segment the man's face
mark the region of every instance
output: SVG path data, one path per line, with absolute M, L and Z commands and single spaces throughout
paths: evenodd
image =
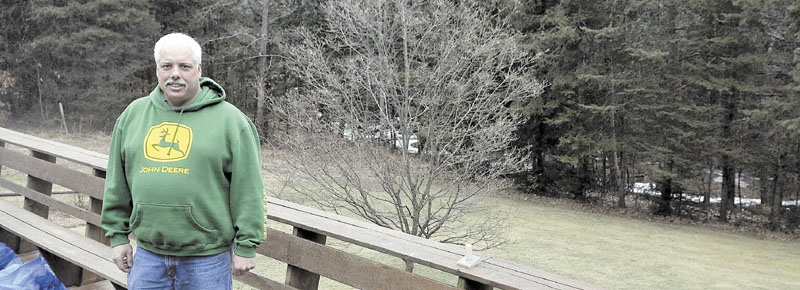
M 160 88 L 169 104 L 173 107 L 180 107 L 190 103 L 195 98 L 199 91 L 199 79 L 201 75 L 201 69 L 200 65 L 196 63 L 188 46 L 177 43 L 167 43 L 161 48 L 159 60 L 157 64 L 157 76 Z

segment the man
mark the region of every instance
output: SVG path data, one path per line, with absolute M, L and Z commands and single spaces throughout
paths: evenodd
M 113 248 L 113 259 L 121 271 L 127 272 L 129 289 L 232 289 L 232 275 L 241 275 L 255 267 L 255 249 L 265 238 L 263 187 L 260 172 L 260 151 L 259 140 L 254 124 L 238 109 L 225 101 L 225 90 L 214 81 L 201 76 L 201 48 L 195 40 L 184 34 L 174 33 L 162 37 L 155 45 L 154 52 L 158 85 L 149 96 L 134 100 L 117 119 L 112 136 L 101 221 Z M 134 258 L 128 237 L 131 232 L 136 238 L 137 250 Z

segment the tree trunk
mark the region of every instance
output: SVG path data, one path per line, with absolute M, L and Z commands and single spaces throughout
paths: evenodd
M 613 177 L 614 179 L 614 187 L 617 193 L 618 199 L 617 206 L 621 208 L 626 207 L 625 198 L 627 190 L 627 185 L 623 176 L 623 170 L 621 164 L 622 162 L 620 154 L 617 150 L 614 150 L 613 155 L 613 166 L 616 173 Z
M 533 165 L 533 174 L 541 174 L 544 170 L 544 153 L 546 144 L 545 139 L 545 134 L 546 130 L 545 125 L 542 118 L 536 117 L 536 127 L 537 133 L 535 137 L 535 144 L 533 150 L 533 156 L 535 159 Z
M 660 188 L 661 194 L 661 198 L 659 202 L 659 207 L 656 213 L 661 215 L 668 216 L 672 214 L 671 203 L 673 192 L 673 182 L 672 178 L 668 175 L 662 180 Z M 666 161 L 666 171 L 670 175 L 673 171 L 673 160 Z
M 763 207 L 771 206 L 772 202 L 771 197 L 771 193 L 769 187 L 768 177 L 764 168 L 760 168 L 758 173 L 759 183 L 760 198 L 760 202 Z
M 42 120 L 46 119 L 45 118 L 43 103 L 42 96 L 42 91 L 41 87 L 42 83 L 42 79 L 40 75 L 40 71 L 41 63 L 37 63 L 36 69 L 37 77 L 37 82 L 38 100 L 39 102 L 40 112 Z
M 736 173 L 735 179 L 736 183 L 736 188 L 735 188 L 738 193 L 738 198 L 740 199 L 739 206 L 742 207 L 743 205 L 743 200 L 741 186 L 742 172 L 742 168 L 739 168 Z
M 734 178 L 735 172 L 733 167 L 730 163 L 729 158 L 725 153 L 722 158 L 721 167 L 723 176 L 722 177 L 721 202 L 720 205 L 720 221 L 728 222 L 728 211 L 733 209 L 733 201 L 735 194 L 735 189 Z
M 260 53 L 258 72 L 256 84 L 257 88 L 257 104 L 255 122 L 256 127 L 260 137 L 265 140 L 269 137 L 267 128 L 268 126 L 265 119 L 265 115 L 267 100 L 266 80 L 268 71 L 268 62 L 267 53 L 269 25 L 269 2 L 264 2 L 262 9 L 260 39 L 259 43 Z
M 590 166 L 588 157 L 584 157 L 580 159 L 577 170 L 578 187 L 577 185 L 572 192 L 575 200 L 585 201 L 586 199 L 585 193 L 587 188 L 591 187 L 591 182 L 589 176 L 589 166 Z
M 727 148 L 723 147 L 723 151 L 721 154 L 722 184 L 720 210 L 720 221 L 728 222 L 728 212 L 733 209 L 734 205 L 735 189 L 735 170 Z M 726 110 L 722 125 L 721 140 L 726 147 L 733 142 L 732 133 L 732 125 L 734 120 L 736 107 L 735 101 L 736 93 L 730 95 L 722 96 L 721 100 Z
M 714 167 L 713 160 L 710 159 L 709 164 L 709 170 L 707 183 L 703 198 L 703 205 L 707 208 L 710 204 L 711 192 L 712 192 L 714 176 Z
M 783 153 L 778 159 L 775 165 L 773 176 L 772 197 L 771 196 L 772 201 L 771 210 L 769 217 L 769 228 L 775 230 L 779 228 L 779 220 L 781 215 L 783 195 L 781 186 L 781 182 L 779 180 L 780 173 L 782 172 L 783 158 L 784 158 Z
M 656 214 L 667 216 L 671 215 L 671 210 L 672 188 L 672 178 L 667 177 L 662 181 L 662 185 L 660 187 L 661 195 L 661 199 L 659 202 L 659 208 Z
M 622 163 L 622 154 L 618 145 L 619 143 L 619 136 L 618 132 L 622 131 L 622 126 L 624 121 L 623 117 L 616 114 L 616 109 L 611 112 L 612 129 L 613 159 L 612 165 L 616 174 L 614 182 L 616 186 L 614 187 L 617 193 L 618 199 L 617 205 L 621 208 L 626 207 L 625 203 L 626 185 L 622 177 L 623 172 Z M 612 101 L 614 105 L 618 105 L 616 93 L 613 93 L 615 90 L 612 85 Z
M 602 168 L 601 169 L 601 185 L 602 183 L 601 198 L 599 199 L 603 200 L 605 196 L 606 192 L 608 188 L 617 188 L 611 179 L 615 178 L 616 173 L 613 168 L 613 166 L 610 170 L 610 174 L 607 162 L 608 157 L 608 153 L 603 154 L 603 158 L 601 164 Z M 613 159 L 612 162 L 613 164 Z

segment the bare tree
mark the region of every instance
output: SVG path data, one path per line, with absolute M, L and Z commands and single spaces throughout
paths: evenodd
M 253 120 L 262 139 L 269 138 L 270 111 L 268 106 L 268 99 L 277 91 L 276 82 L 281 86 L 288 82 L 278 77 L 282 72 L 280 56 L 275 54 L 276 46 L 289 26 L 296 25 L 298 12 L 307 9 L 307 1 L 291 0 L 246 0 L 242 1 L 210 1 L 193 12 L 192 19 L 198 27 L 215 27 L 201 42 L 202 46 L 214 48 L 204 51 L 207 55 L 204 71 L 213 73 L 217 69 L 216 76 L 224 76 L 225 86 L 228 91 L 229 101 L 247 111 L 248 104 L 254 103 L 255 108 L 247 112 L 254 112 Z
M 298 30 L 295 44 L 282 48 L 294 62 L 291 66 L 295 76 L 305 84 L 274 102 L 271 109 L 280 115 L 287 127 L 273 141 L 289 152 L 285 160 L 295 171 L 290 185 L 321 207 L 338 213 L 349 212 L 376 224 L 418 236 L 455 244 L 474 243 L 480 248 L 496 247 L 506 241 L 502 236 L 504 220 L 499 212 L 487 210 L 480 202 L 481 198 L 506 186 L 502 176 L 520 169 L 527 155 L 527 151 L 509 149 L 509 143 L 515 139 L 514 131 L 523 120 L 522 109 L 530 99 L 539 95 L 543 89 L 529 71 L 535 57 L 520 50 L 515 34 L 490 15 L 474 6 L 437 0 L 427 1 L 388 0 L 370 1 L 329 1 L 324 8 L 326 27 L 321 31 Z M 406 260 L 407 271 L 414 266 Z
M 275 22 L 294 13 L 305 3 L 296 3 L 292 0 L 271 1 L 263 0 L 258 3 L 261 7 L 261 19 L 258 44 L 259 56 L 257 75 L 255 85 L 257 93 L 255 124 L 262 139 L 267 139 L 270 137 L 269 128 L 267 121 L 269 92 L 267 88 L 274 56 L 270 55 L 270 51 L 269 47 L 276 42 L 275 38 L 280 38 L 281 27 L 276 27 Z
M 259 51 L 262 56 L 259 60 L 258 71 L 257 70 L 258 76 L 256 80 L 257 96 L 257 104 L 255 122 L 259 135 L 266 139 L 268 136 L 265 124 L 265 114 L 267 101 L 266 80 L 268 73 L 269 58 L 265 57 L 268 51 L 268 43 L 270 28 L 270 11 L 268 3 L 263 3 L 262 5 L 261 18 L 261 25 L 259 45 Z
M 9 88 L 13 87 L 16 81 L 14 77 L 9 72 L 4 70 L 0 70 L 0 95 L 6 94 Z M 6 104 L 0 101 L 0 125 L 4 124 L 8 117 L 8 113 L 7 111 Z M 4 64 L 5 60 L 4 57 L 0 56 L 0 65 Z

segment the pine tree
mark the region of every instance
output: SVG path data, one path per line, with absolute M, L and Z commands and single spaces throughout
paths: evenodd
M 537 129 L 528 135 L 529 144 L 534 144 L 534 152 L 541 154 L 547 150 L 558 156 L 558 160 L 572 168 L 578 187 L 570 190 L 576 197 L 581 197 L 586 190 L 610 188 L 616 194 L 619 206 L 625 206 L 625 196 L 630 181 L 628 177 L 637 143 L 631 126 L 642 106 L 640 92 L 639 77 L 646 69 L 640 61 L 642 57 L 636 47 L 642 40 L 637 31 L 640 25 L 630 6 L 637 1 L 561 1 L 557 3 L 543 2 L 528 3 L 528 11 L 545 11 L 537 21 L 540 31 L 530 32 L 532 49 L 545 52 L 541 67 L 542 72 L 550 83 L 539 109 L 533 112 L 527 127 L 520 131 Z M 554 132 L 558 140 L 557 147 L 545 147 L 548 139 L 552 140 Z M 603 182 L 600 188 L 594 185 L 597 179 Z M 597 159 L 604 165 L 596 170 Z M 544 157 L 537 156 L 538 161 Z
M 55 119 L 59 103 L 63 103 L 69 123 L 80 131 L 85 127 L 110 129 L 117 114 L 108 112 L 120 112 L 133 99 L 147 94 L 152 86 L 148 79 L 152 72 L 152 40 L 157 24 L 148 11 L 149 4 L 145 1 L 112 2 L 108 1 L 32 1 L 22 17 L 28 19 L 28 25 L 39 28 L 35 36 L 24 40 L 16 60 L 20 67 L 22 75 L 37 75 L 21 85 L 27 90 L 38 94 L 44 124 Z
M 779 229 L 782 214 L 784 193 L 798 187 L 798 181 L 800 161 L 800 146 L 796 141 L 800 134 L 798 123 L 800 119 L 800 102 L 797 97 L 800 90 L 798 74 L 800 66 L 800 22 L 800 5 L 787 1 L 769 1 L 766 6 L 762 3 L 749 3 L 749 21 L 756 23 L 757 33 L 751 34 L 759 37 L 752 41 L 762 44 L 760 54 L 755 54 L 748 57 L 760 64 L 761 72 L 754 77 L 759 81 L 753 85 L 752 91 L 760 96 L 754 108 L 746 112 L 747 120 L 746 125 L 752 129 L 745 137 L 748 151 L 757 155 L 748 164 L 763 173 L 761 181 L 765 183 L 762 194 L 762 204 L 771 209 L 768 228 Z

